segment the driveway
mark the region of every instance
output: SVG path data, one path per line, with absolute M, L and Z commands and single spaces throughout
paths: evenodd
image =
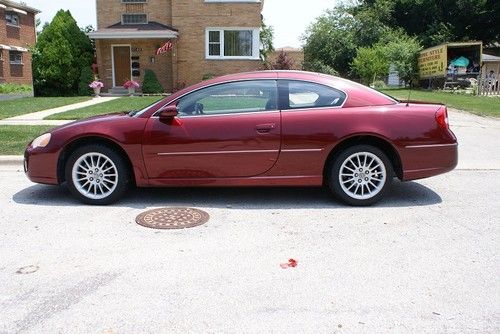
M 109 207 L 83 206 L 72 200 L 66 188 L 31 184 L 18 167 L 0 166 L 0 333 L 268 333 L 500 333 L 499 237 L 500 209 L 500 121 L 452 111 L 451 124 L 460 141 L 460 163 L 455 171 L 437 177 L 408 183 L 394 182 L 389 195 L 379 205 L 368 208 L 347 207 L 335 202 L 325 190 L 305 188 L 211 189 L 143 189 L 131 192 L 126 200 Z M 133 221 L 145 209 L 162 206 L 190 206 L 205 210 L 212 217 L 207 224 L 192 229 L 163 231 L 144 228 Z M 298 260 L 298 267 L 285 269 L 279 267 L 290 258 Z

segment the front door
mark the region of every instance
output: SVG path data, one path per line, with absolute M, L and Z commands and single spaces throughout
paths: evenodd
M 227 83 L 202 89 L 181 98 L 177 103 L 179 116 L 170 121 L 152 117 L 146 126 L 143 144 L 143 154 L 149 178 L 156 179 L 187 179 L 238 177 L 248 177 L 260 175 L 272 168 L 278 159 L 281 143 L 281 121 L 280 112 L 277 108 L 277 89 L 275 80 L 256 80 L 252 81 Z
M 114 74 L 114 86 L 121 86 L 127 81 L 131 79 L 131 57 L 130 46 L 113 46 L 113 52 L 114 68 L 113 67 Z

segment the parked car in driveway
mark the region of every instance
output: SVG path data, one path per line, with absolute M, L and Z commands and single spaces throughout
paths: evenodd
M 452 170 L 457 165 L 457 139 L 448 127 L 447 109 L 445 105 L 400 102 L 365 86 L 340 78 L 316 73 L 295 71 L 263 71 L 230 75 L 202 82 L 182 90 L 142 110 L 94 117 L 64 125 L 38 137 L 29 144 L 25 153 L 25 172 L 32 182 L 58 185 L 66 182 L 70 191 L 75 197 L 88 204 L 109 204 L 121 198 L 132 185 L 140 187 L 217 186 L 328 186 L 337 198 L 350 205 L 370 205 L 381 199 L 394 176 L 404 181 L 429 177 Z

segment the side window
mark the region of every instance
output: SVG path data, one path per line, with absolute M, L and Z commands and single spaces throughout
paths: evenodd
M 319 107 L 332 107 L 341 106 L 347 97 L 343 92 L 327 86 L 315 83 L 300 81 L 286 81 L 282 84 L 288 89 L 284 90 L 288 92 L 288 101 L 284 101 L 285 106 L 289 109 L 318 108 Z
M 205 88 L 192 93 L 181 98 L 177 105 L 180 116 L 227 114 L 266 111 L 277 110 L 277 84 L 275 80 L 254 80 L 252 81 L 242 81 L 222 84 Z

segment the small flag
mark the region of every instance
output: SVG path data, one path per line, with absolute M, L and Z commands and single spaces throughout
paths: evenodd
M 156 55 L 158 55 L 171 51 L 173 49 L 173 45 L 172 42 L 168 41 L 161 47 L 157 49 Z

